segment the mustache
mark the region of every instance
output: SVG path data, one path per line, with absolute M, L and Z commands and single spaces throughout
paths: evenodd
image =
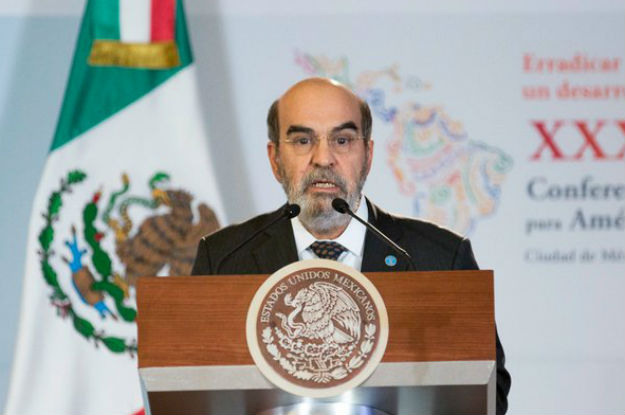
M 303 191 L 314 184 L 316 182 L 321 181 L 325 181 L 334 183 L 343 193 L 347 194 L 347 185 L 345 180 L 331 169 L 329 168 L 317 168 L 309 173 L 303 178 L 301 186 L 301 190 Z

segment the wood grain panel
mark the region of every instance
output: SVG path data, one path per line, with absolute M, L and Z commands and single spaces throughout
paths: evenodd
M 239 276 L 174 277 L 165 278 L 141 277 L 137 283 L 139 367 L 253 364 L 245 339 L 245 323 L 248 307 L 255 292 L 265 279 L 265 275 Z M 370 273 L 365 274 L 379 290 L 385 302 L 389 317 L 390 332 L 388 345 L 383 362 L 418 361 L 495 360 L 495 330 L 493 304 L 493 271 L 447 271 L 438 272 Z

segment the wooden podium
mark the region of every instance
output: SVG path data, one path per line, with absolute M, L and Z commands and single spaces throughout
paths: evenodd
M 385 355 L 375 371 L 360 387 L 338 397 L 313 400 L 331 412 L 302 412 L 312 401 L 277 389 L 258 372 L 248 351 L 245 335 L 246 314 L 254 294 L 267 276 L 261 275 L 191 277 L 140 277 L 137 284 L 138 328 L 138 362 L 147 414 L 291 414 L 314 413 L 341 413 L 341 405 L 366 408 L 357 413 L 385 414 L 495 414 L 496 368 L 493 271 L 446 271 L 437 272 L 365 273 L 379 291 L 387 307 L 390 331 Z

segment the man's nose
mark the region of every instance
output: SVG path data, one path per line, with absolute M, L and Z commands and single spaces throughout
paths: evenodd
M 311 161 L 312 164 L 320 166 L 332 166 L 335 162 L 335 156 L 333 151 L 329 144 L 328 140 L 320 137 L 320 138 L 315 144 L 312 150 Z

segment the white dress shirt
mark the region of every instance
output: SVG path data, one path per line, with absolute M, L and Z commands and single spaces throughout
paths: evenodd
M 344 246 L 347 250 L 340 255 L 337 261 L 350 266 L 357 270 L 361 269 L 366 231 L 366 227 L 352 218 L 344 232 L 338 238 L 331 240 Z M 298 256 L 300 260 L 317 258 L 310 248 L 310 245 L 317 240 L 303 225 L 298 217 L 291 219 Z M 368 210 L 366 202 L 363 197 L 355 214 L 365 221 L 368 221 Z

